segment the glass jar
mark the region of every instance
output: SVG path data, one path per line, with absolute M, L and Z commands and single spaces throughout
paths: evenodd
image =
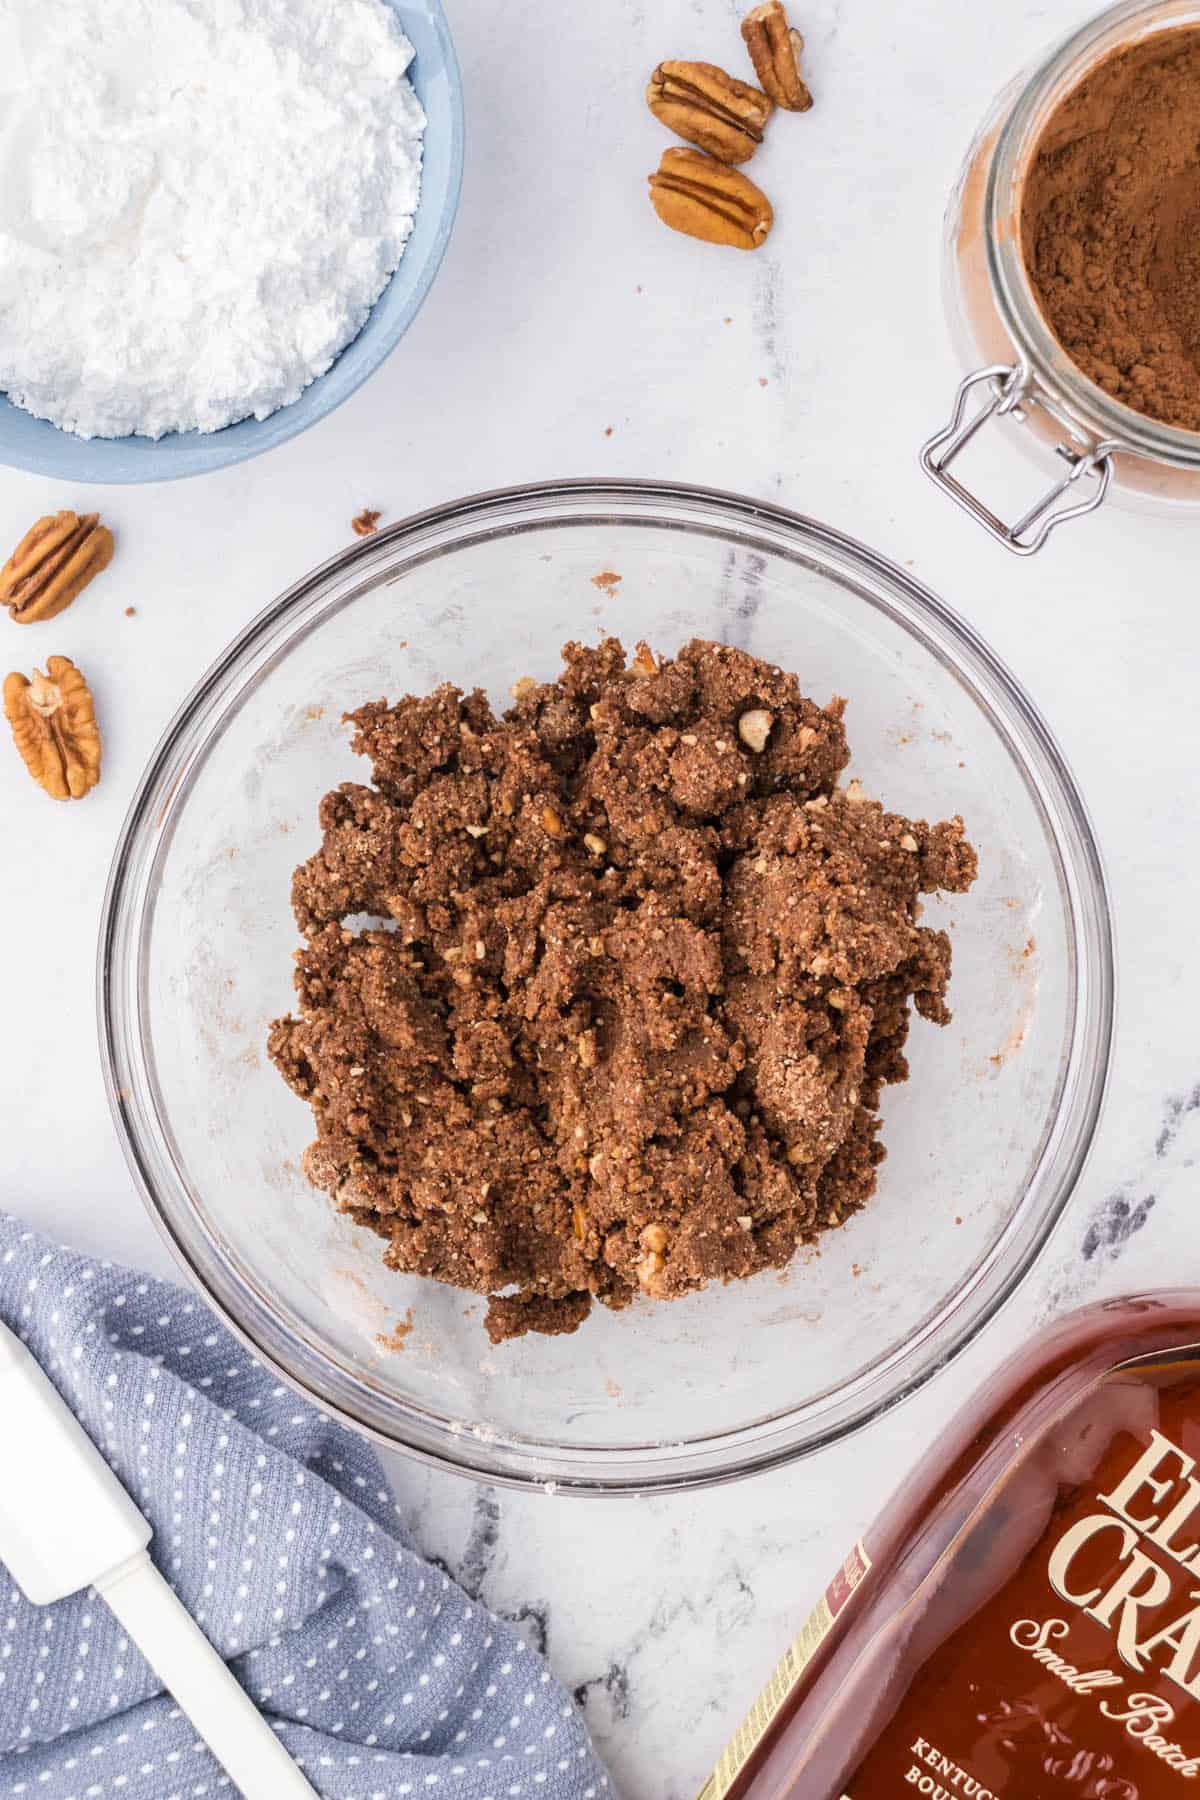
M 1007 548 L 1020 555 L 1034 554 L 1057 525 L 1093 511 L 1108 497 L 1144 511 L 1189 514 L 1200 508 L 1200 433 L 1167 426 L 1113 399 L 1071 361 L 1052 333 L 1035 296 L 1021 253 L 1020 209 L 1024 183 L 1049 118 L 1072 90 L 1112 52 L 1166 30 L 1200 22 L 1200 0 L 1122 0 L 1061 43 L 1033 72 L 1021 75 L 1000 94 L 970 149 L 947 209 L 943 271 L 946 305 L 955 346 L 966 369 L 949 423 L 923 446 L 920 461 L 932 479 Z M 1065 465 L 1051 486 L 1016 520 L 1009 524 L 950 471 L 955 458 L 992 418 L 1008 419 L 1021 428 L 1011 434 L 1047 469 L 1056 454 Z

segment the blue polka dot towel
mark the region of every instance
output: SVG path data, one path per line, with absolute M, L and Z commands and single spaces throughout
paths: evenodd
M 324 1797 L 349 1800 L 616 1800 L 577 1711 L 534 1651 L 413 1550 L 370 1447 L 282 1387 L 189 1295 L 167 1284 L 60 1249 L 0 1212 L 0 1316 L 33 1351 L 154 1527 L 153 1558 Z M 0 1567 L 0 1800 L 194 1800 L 233 1792 L 230 1783 L 101 1601 L 84 1592 L 44 1609 L 30 1605 Z

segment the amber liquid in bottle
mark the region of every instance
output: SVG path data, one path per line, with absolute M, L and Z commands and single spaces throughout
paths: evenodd
M 1091 1309 L 1063 1322 L 999 1374 L 845 1564 L 702 1791 L 701 1800 L 1162 1800 L 1200 1792 L 1200 1293 L 1152 1296 Z

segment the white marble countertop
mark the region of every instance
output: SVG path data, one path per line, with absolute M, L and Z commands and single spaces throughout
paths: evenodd
M 745 1484 L 668 1500 L 587 1503 L 497 1494 L 398 1462 L 393 1473 L 423 1542 L 498 1610 L 521 1619 L 580 1697 L 627 1800 L 689 1800 L 731 1727 L 850 1541 L 929 1442 L 950 1406 L 1045 1313 L 1083 1297 L 1200 1275 L 1192 1165 L 1200 1146 L 1200 1072 L 1192 1008 L 1200 1008 L 1195 901 L 1200 865 L 1195 819 L 1200 623 L 1194 592 L 1200 521 L 1155 523 L 1111 509 L 1062 533 L 1039 559 L 1023 564 L 992 545 L 922 479 L 914 446 L 946 416 L 957 371 L 943 325 L 938 271 L 942 207 L 967 143 L 999 84 L 1092 8 L 1086 0 L 1014 0 L 993 8 L 942 0 L 807 0 L 799 11 L 817 107 L 806 119 L 782 119 L 755 168 L 778 202 L 776 234 L 755 257 L 706 249 L 663 230 L 644 201 L 643 181 L 668 139 L 640 102 L 647 71 L 665 54 L 739 62 L 738 0 L 617 0 L 591 7 L 455 0 L 451 16 L 466 79 L 469 159 L 456 236 L 431 299 L 396 355 L 354 400 L 298 441 L 228 473 L 173 486 L 87 491 L 0 470 L 0 540 L 6 547 L 42 511 L 100 502 L 121 538 L 114 566 L 38 649 L 67 650 L 92 674 L 105 729 L 105 779 L 83 806 L 52 808 L 1 744 L 3 1028 L 0 1038 L 0 1199 L 47 1230 L 89 1249 L 165 1269 L 167 1260 L 126 1174 L 104 1103 L 93 1024 L 93 943 L 109 854 L 144 759 L 181 696 L 242 623 L 283 586 L 346 542 L 351 514 L 369 503 L 388 519 L 461 493 L 544 476 L 607 474 L 674 477 L 775 499 L 852 533 L 904 564 L 968 615 L 1019 673 L 1056 728 L 1092 808 L 1116 892 L 1123 1001 L 1113 1092 L 1096 1151 L 1064 1225 L 1023 1293 L 951 1372 L 847 1448 Z M 9 667 L 35 654 L 33 637 L 2 624 Z

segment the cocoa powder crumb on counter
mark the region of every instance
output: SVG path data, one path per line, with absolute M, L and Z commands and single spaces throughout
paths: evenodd
M 1200 431 L 1200 28 L 1186 27 L 1158 32 L 1109 56 L 1065 98 L 1044 129 L 1023 195 L 1021 221 L 1024 258 L 1040 305 L 1054 334 L 1083 373 L 1117 400 L 1168 425 Z
M 731 647 L 695 641 L 667 660 L 608 640 L 595 649 L 570 643 L 557 681 L 516 683 L 515 703 L 499 718 L 480 689 L 373 702 L 351 715 L 354 748 L 371 760 L 373 784 L 344 783 L 321 802 L 322 846 L 294 875 L 292 902 L 305 941 L 297 961 L 298 1012 L 271 1027 L 269 1053 L 289 1083 L 312 1107 L 318 1133 L 304 1168 L 346 1214 L 380 1235 L 389 1265 L 487 1295 L 490 1337 L 574 1331 L 596 1302 L 619 1309 L 639 1295 L 661 1300 L 774 1267 L 861 1208 L 876 1186 L 882 1087 L 905 1079 L 909 1010 L 944 1024 L 951 944 L 917 920 L 921 893 L 966 890 L 977 866 L 960 822 L 909 821 L 839 782 L 849 756 L 839 698 L 822 707 L 802 694 L 797 678 Z M 365 913 L 381 924 L 351 929 L 344 921 Z

